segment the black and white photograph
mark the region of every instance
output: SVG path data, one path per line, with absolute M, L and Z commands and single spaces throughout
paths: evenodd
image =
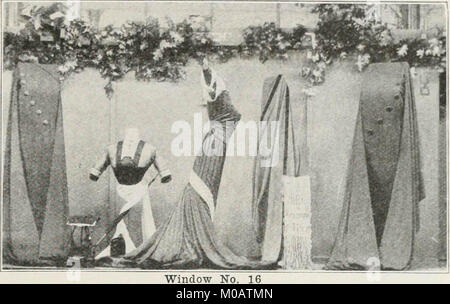
M 215 283 L 265 283 L 273 280 L 296 283 L 294 276 L 284 281 L 283 275 L 315 275 L 315 282 L 326 276 L 359 274 L 368 282 L 391 275 L 448 276 L 448 188 L 447 43 L 448 7 L 446 2 L 371 1 L 339 1 L 2 1 L 2 43 L 1 274 L 6 279 L 14 274 L 55 273 L 69 281 L 94 276 L 99 282 L 116 273 L 126 274 L 130 280 L 144 273 L 163 283 L 206 283 L 196 273 L 207 272 Z M 215 274 L 247 274 L 244 281 Z

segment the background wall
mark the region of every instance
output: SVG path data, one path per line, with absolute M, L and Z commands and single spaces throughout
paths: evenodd
M 114 183 L 110 183 L 109 171 L 96 183 L 89 181 L 88 171 L 109 141 L 121 138 L 123 130 L 128 126 L 138 127 L 144 140 L 150 141 L 166 159 L 175 179 L 169 184 L 155 183 L 149 188 L 156 222 L 158 226 L 169 214 L 187 181 L 194 157 L 176 157 L 170 153 L 171 142 L 176 135 L 170 132 L 174 121 L 184 120 L 192 124 L 195 113 L 202 113 L 206 123 L 205 109 L 201 107 L 200 68 L 193 63 L 187 67 L 187 79 L 178 83 L 138 82 L 131 76 L 117 84 L 114 103 L 105 98 L 103 87 L 105 83 L 96 71 L 88 70 L 73 76 L 65 82 L 62 96 L 65 132 L 70 208 L 71 215 L 94 214 L 103 218 L 94 238 L 99 237 L 106 224 L 110 221 L 117 207 L 115 201 L 120 204 L 114 193 Z M 307 102 L 307 129 L 301 127 L 305 109 L 305 97 L 301 92 L 305 85 L 303 79 L 298 75 L 302 64 L 305 60 L 302 54 L 294 54 L 287 62 L 271 61 L 262 64 L 256 60 L 235 59 L 214 67 L 225 80 L 234 103 L 242 114 L 242 121 L 257 120 L 260 112 L 262 84 L 265 78 L 281 73 L 286 77 L 290 88 L 294 119 L 298 132 L 305 134 L 309 150 L 309 168 L 302 168 L 312 176 L 312 194 L 313 256 L 321 262 L 329 256 L 337 228 L 342 202 L 341 197 L 345 171 L 350 151 L 360 91 L 361 74 L 357 72 L 353 63 L 345 62 L 337 63 L 327 71 L 325 84 L 315 88 L 316 95 Z M 430 71 L 430 95 L 422 96 L 419 92 L 419 77 L 414 78 L 426 193 L 426 199 L 420 204 L 422 227 L 416 242 L 415 267 L 433 267 L 437 265 L 437 255 L 439 242 L 438 209 L 438 77 Z M 226 161 L 220 190 L 215 224 L 220 237 L 237 253 L 251 256 L 256 254 L 256 245 L 251 227 L 251 186 L 253 161 L 251 157 L 229 157 Z M 11 73 L 4 72 L 4 102 L 9 100 Z M 307 164 L 308 155 L 303 152 L 302 161 Z M 3 111 L 9 111 L 6 103 Z

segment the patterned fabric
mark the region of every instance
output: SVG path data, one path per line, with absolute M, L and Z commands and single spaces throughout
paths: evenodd
M 116 160 L 116 166 L 112 168 L 119 184 L 128 185 L 134 185 L 140 182 L 145 174 L 148 168 L 144 167 L 139 167 L 139 162 L 140 158 L 145 142 L 141 140 L 135 149 L 134 158 L 128 156 L 122 157 L 122 153 L 123 141 L 119 141 L 117 145 Z
M 53 65 L 42 65 L 31 63 L 20 63 L 14 73 L 8 125 L 5 158 L 3 210 L 5 220 L 3 224 L 4 238 L 4 250 L 3 255 L 6 263 L 23 264 L 30 264 L 51 263 L 64 260 L 67 254 L 68 240 L 68 230 L 66 225 L 68 213 L 68 197 L 61 102 L 60 93 L 60 85 L 57 66 Z
M 210 207 L 203 197 L 189 182 L 183 192 L 181 198 L 169 218 L 156 232 L 153 236 L 118 263 L 124 265 L 132 265 L 144 268 L 199 268 L 197 267 L 234 269 L 241 268 L 262 268 L 268 266 L 262 263 L 249 261 L 247 258 L 235 255 L 232 251 L 217 239 L 212 220 Z M 241 115 L 231 105 L 228 92 L 224 90 L 214 102 L 208 102 L 208 113 L 212 126 L 210 130 L 205 136 L 203 142 L 203 155 L 198 156 L 194 162 L 193 171 L 209 189 L 214 201 L 215 207 L 225 159 L 226 143 Z M 221 155 L 218 151 L 222 151 Z
M 419 227 L 419 209 L 418 204 L 424 197 L 423 184 L 420 167 L 418 133 L 415 104 L 411 83 L 408 63 L 380 63 L 370 65 L 364 78 L 351 156 L 347 173 L 347 180 L 342 213 L 334 248 L 327 268 L 336 269 L 365 269 L 380 262 L 382 269 L 407 269 L 412 261 L 415 232 Z
M 117 188 L 117 192 L 123 204 L 118 216 L 113 222 L 106 234 L 96 246 L 96 258 L 102 258 L 109 255 L 110 251 L 110 243 L 112 239 L 122 234 L 126 244 L 126 253 L 136 248 L 130 236 L 136 231 L 128 231 L 125 218 L 128 214 L 129 210 L 138 204 L 142 203 L 141 230 L 134 235 L 141 233 L 143 239 L 150 237 L 155 232 L 155 227 L 148 190 L 148 185 L 150 181 L 150 176 L 146 174 L 149 168 L 153 165 L 161 178 L 161 182 L 164 183 L 171 181 L 171 172 L 166 168 L 166 163 L 153 146 L 137 138 L 138 134 L 135 133 L 135 138 L 125 137 L 124 141 L 120 141 L 115 144 L 108 147 L 97 162 L 95 166 L 91 169 L 90 176 L 92 180 L 96 181 L 99 177 L 110 165 L 118 182 Z M 131 149 L 122 150 L 133 141 L 137 144 L 132 144 L 134 151 Z
M 120 216 L 128 213 L 129 210 L 138 204 L 142 204 L 141 221 L 141 225 L 142 239 L 149 239 L 156 230 L 153 216 L 149 194 L 148 186 L 146 182 L 143 181 L 134 185 L 128 185 L 118 184 L 116 190 L 118 195 L 125 203 L 121 208 L 119 214 Z M 128 253 L 136 248 L 128 230 L 124 216 L 118 223 L 113 234 L 111 233 L 99 244 L 97 244 L 96 249 L 99 253 L 94 257 L 97 259 L 110 255 L 110 244 L 113 239 L 122 235 L 125 242 L 125 252 Z
M 292 113 L 289 100 L 289 89 L 285 80 L 281 75 L 266 79 L 263 86 L 261 123 L 258 142 L 258 155 L 255 159 L 254 171 L 252 208 L 253 220 L 258 242 L 261 243 L 261 256 L 263 260 L 276 262 L 281 259 L 282 252 L 283 200 L 283 191 L 282 176 L 298 176 L 300 171 L 300 158 L 299 151 L 296 145 L 292 120 Z
M 143 141 L 140 141 L 136 148 L 133 159 L 126 157 L 125 160 L 130 160 L 130 162 L 126 162 L 122 156 L 122 147 L 123 141 L 119 141 L 119 142 L 106 148 L 104 152 L 91 170 L 90 173 L 90 178 L 95 181 L 98 180 L 99 176 L 110 166 L 111 166 L 117 180 L 120 184 L 133 185 L 145 180 L 146 176 L 145 174 L 152 165 L 153 165 L 158 172 L 161 178 L 161 182 L 165 183 L 171 180 L 171 175 L 170 171 L 167 167 L 166 161 L 160 156 L 152 145 Z

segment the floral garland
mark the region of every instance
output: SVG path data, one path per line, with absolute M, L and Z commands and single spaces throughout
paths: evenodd
M 310 81 L 311 86 L 323 83 L 326 67 L 334 60 L 343 59 L 349 56 L 356 56 L 355 66 L 361 71 L 370 63 L 392 61 L 407 61 L 411 67 L 426 66 L 431 66 L 442 72 L 446 67 L 445 35 L 438 33 L 437 38 L 428 39 L 424 37 L 417 39 L 395 41 L 390 28 L 380 22 L 377 18 L 374 5 L 336 4 L 319 4 L 312 11 L 320 16 L 316 33 L 316 44 L 313 50 L 308 52 L 310 64 L 302 69 L 302 75 Z
M 279 28 L 273 23 L 265 23 L 260 26 L 250 26 L 243 31 L 243 43 L 237 46 L 220 46 L 212 40 L 206 27 L 193 24 L 187 21 L 177 23 L 167 20 L 168 26 L 162 28 L 156 19 L 150 19 L 143 23 L 129 22 L 118 29 L 111 26 L 101 29 L 95 29 L 81 20 L 66 21 L 65 15 L 66 7 L 59 2 L 47 7 L 34 8 L 27 17 L 24 28 L 17 33 L 4 33 L 4 67 L 11 69 L 20 61 L 33 61 L 45 64 L 58 64 L 62 79 L 74 72 L 82 71 L 86 67 L 96 68 L 104 79 L 108 80 L 105 90 L 108 97 L 112 97 L 113 89 L 112 82 L 122 79 L 128 72 L 134 72 L 137 80 L 175 81 L 185 78 L 184 68 L 190 59 L 199 59 L 206 55 L 221 62 L 240 56 L 244 57 L 257 56 L 262 63 L 270 59 L 288 59 L 288 51 L 306 49 L 303 40 L 307 31 L 301 24 L 289 31 Z M 407 61 L 412 66 L 432 66 L 442 70 L 446 67 L 445 38 L 421 39 L 394 41 L 390 29 L 377 20 L 373 7 L 368 5 L 342 4 L 320 4 L 315 6 L 312 12 L 318 14 L 319 20 L 315 34 L 316 38 L 313 45 L 307 52 L 309 63 L 301 69 L 302 76 L 308 79 L 311 87 L 323 82 L 327 66 L 333 61 L 351 56 L 356 58 L 356 67 L 361 72 L 370 62 L 395 61 Z
M 287 59 L 288 57 L 287 52 L 291 50 L 297 50 L 301 49 L 302 43 L 302 39 L 307 30 L 301 25 L 297 25 L 291 33 L 276 26 L 273 22 L 269 23 L 265 22 L 262 26 L 251 26 L 245 29 L 243 33 L 243 42 L 240 47 L 241 53 L 246 56 L 251 56 L 258 55 L 260 61 L 264 63 L 269 59 Z
M 168 20 L 168 26 L 162 28 L 156 20 L 150 19 L 144 23 L 129 22 L 117 30 L 111 26 L 98 30 L 88 25 L 83 20 L 76 20 L 66 23 L 64 7 L 60 2 L 46 8 L 42 8 L 32 11 L 23 29 L 18 33 L 5 33 L 4 42 L 4 67 L 11 69 L 20 61 L 29 61 L 47 64 L 58 64 L 62 79 L 74 72 L 78 72 L 87 67 L 92 67 L 98 69 L 102 77 L 109 80 L 105 88 L 107 96 L 111 97 L 113 93 L 112 82 L 121 79 L 130 71 L 134 71 L 137 80 L 176 81 L 185 77 L 183 68 L 190 58 L 200 58 L 215 48 L 214 44 L 207 31 L 203 28 L 196 28 L 188 22 L 184 21 L 176 24 Z

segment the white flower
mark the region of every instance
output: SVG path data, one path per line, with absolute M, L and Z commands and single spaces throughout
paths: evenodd
M 361 44 L 360 43 L 357 47 L 357 49 L 361 52 L 365 49 L 365 45 Z
M 112 50 L 108 50 L 106 53 L 108 56 L 112 56 L 113 54 Z
M 362 55 L 358 55 L 358 57 L 356 65 L 358 66 L 358 70 L 361 72 L 365 66 L 369 64 L 370 62 L 370 56 L 369 54 L 366 54 Z
M 314 54 L 311 58 L 313 62 L 316 62 L 320 60 L 320 57 L 318 53 Z
M 41 28 L 41 20 L 39 16 L 37 16 L 34 21 L 33 23 L 34 25 L 35 30 L 37 30 Z
M 58 68 L 59 72 L 63 74 L 67 72 L 69 70 L 68 67 L 67 67 L 64 65 L 60 65 Z
M 70 60 L 66 62 L 65 61 L 64 65 L 59 66 L 58 69 L 62 74 L 64 74 L 71 70 L 74 70 L 77 66 L 77 61 L 75 60 Z
M 353 17 L 352 19 L 353 21 L 354 22 L 359 25 L 362 26 L 364 26 L 366 22 L 364 22 L 366 21 L 360 18 Z
M 433 47 L 432 50 L 432 55 L 435 56 L 439 56 L 441 54 L 441 50 L 439 46 L 438 47 L 437 45 Z
M 61 12 L 58 11 L 54 13 L 49 16 L 52 20 L 66 16 Z
M 176 44 L 179 44 L 183 42 L 184 40 L 184 39 L 178 32 L 172 31 L 170 33 L 171 38 L 173 39 Z
M 319 78 L 322 76 L 322 70 L 318 69 L 314 69 L 312 73 L 314 77 Z
M 322 61 L 318 63 L 317 66 L 319 69 L 324 70 L 325 70 L 326 66 L 326 62 Z
M 38 62 L 38 58 L 36 56 L 32 55 L 22 54 L 23 55 L 19 55 L 19 59 L 22 61 L 27 62 L 36 62 L 36 63 Z
M 346 52 L 342 52 L 340 55 L 341 60 L 342 59 L 345 59 L 347 57 L 347 53 Z
M 433 46 L 439 45 L 439 40 L 437 38 L 433 38 L 429 40 L 429 44 Z
M 153 58 L 154 60 L 158 60 L 162 58 L 163 56 L 162 51 L 159 49 L 158 49 L 154 51 L 153 54 Z
M 398 49 L 397 50 L 397 54 L 401 57 L 406 56 L 408 49 L 408 47 L 405 43 L 403 46 Z
M 308 76 L 311 72 L 311 69 L 307 67 L 303 67 L 302 69 L 302 73 L 301 71 L 303 77 L 304 77 Z
M 75 60 L 69 60 L 71 61 L 67 61 L 65 65 L 66 65 L 70 68 L 74 68 L 73 69 L 77 66 L 77 61 Z
M 173 45 L 169 42 L 165 40 L 161 40 L 159 46 L 160 49 L 163 50 L 167 48 L 173 47 L 171 46 Z
M 141 45 L 140 46 L 140 50 L 143 50 L 148 47 L 148 45 L 146 41 L 143 41 Z
M 278 44 L 280 49 L 283 50 L 287 47 L 289 47 L 291 44 L 288 42 L 279 42 Z
M 419 58 L 423 58 L 423 57 L 425 53 L 426 52 L 422 49 L 418 50 L 417 50 L 416 54 Z

